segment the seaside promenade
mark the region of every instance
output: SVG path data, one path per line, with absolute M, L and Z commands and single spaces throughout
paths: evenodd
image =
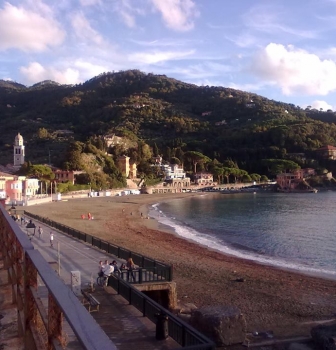
M 179 344 L 169 337 L 164 340 L 156 340 L 155 336 L 156 332 L 156 327 L 153 323 L 134 307 L 130 305 L 124 298 L 119 295 L 110 287 L 96 287 L 95 291 L 91 294 L 100 302 L 100 311 L 90 313 L 99 325 L 113 342 L 119 350 L 134 349 L 138 350 L 147 349 L 158 349 L 166 350 L 180 348 Z M 96 281 L 99 260 L 116 260 L 120 263 L 119 259 L 65 235 L 58 231 L 38 222 L 34 221 L 36 227 L 41 226 L 43 230 L 42 236 L 38 237 L 37 229 L 31 241 L 35 248 L 40 252 L 47 262 L 52 266 L 56 273 L 60 272 L 60 277 L 69 288 L 71 287 L 71 271 L 80 271 L 81 277 L 81 283 L 83 288 L 89 287 L 91 283 Z M 77 349 L 76 336 L 71 332 L 71 328 L 66 326 L 65 330 L 67 334 L 68 348 Z M 45 289 L 41 280 L 39 280 L 38 293 L 44 305 L 47 303 L 47 294 Z M 54 233 L 54 243 L 52 248 L 49 240 L 50 232 Z M 20 226 L 23 232 L 27 232 L 25 226 Z

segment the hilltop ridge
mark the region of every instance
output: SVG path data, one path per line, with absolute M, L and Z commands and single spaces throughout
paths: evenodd
M 114 134 L 137 140 L 142 140 L 152 146 L 156 144 L 162 153 L 168 157 L 169 150 L 179 147 L 185 151 L 191 150 L 200 152 L 212 158 L 222 161 L 229 158 L 251 171 L 261 158 L 283 159 L 289 153 L 310 153 L 322 146 L 328 144 L 336 145 L 336 114 L 332 111 L 325 112 L 272 100 L 256 94 L 218 86 L 198 86 L 160 75 L 133 70 L 117 72 L 109 72 L 101 74 L 81 84 L 73 85 L 62 85 L 52 81 L 46 81 L 35 84 L 29 88 L 15 82 L 0 81 L 0 126 L 5 127 L 7 131 L 0 141 L 0 163 L 4 164 L 12 159 L 11 146 L 14 136 L 19 130 L 27 142 L 27 156 L 38 162 L 45 158 L 45 146 L 62 153 L 69 143 L 69 139 L 51 136 L 59 129 L 73 131 L 71 140 L 84 141 L 95 135 Z M 49 136 L 41 140 L 38 136 L 38 129 L 46 129 Z M 41 151 L 41 141 L 44 147 Z

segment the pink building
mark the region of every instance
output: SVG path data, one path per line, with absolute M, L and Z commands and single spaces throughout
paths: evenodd
M 22 181 L 17 179 L 13 179 L 15 180 L 7 180 L 6 183 L 6 193 L 7 199 L 8 197 L 10 201 L 22 201 L 22 191 L 23 187 L 22 185 Z
M 301 169 L 296 171 L 292 173 L 286 173 L 278 174 L 276 180 L 277 183 L 281 188 L 286 189 L 295 189 L 300 182 L 305 178 L 309 177 L 310 176 L 314 176 L 316 173 L 314 169 L 312 168 L 304 168 L 306 169 Z
M 316 150 L 316 152 L 319 156 L 320 157 L 324 159 L 336 159 L 336 147 L 329 145 L 322 147 Z
M 213 176 L 213 175 L 209 173 L 199 172 L 201 173 L 196 173 L 194 176 L 194 180 L 197 185 L 214 185 Z

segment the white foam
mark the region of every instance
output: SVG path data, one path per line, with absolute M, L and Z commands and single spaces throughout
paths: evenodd
M 150 216 L 158 220 L 162 224 L 173 228 L 176 234 L 182 237 L 196 242 L 201 245 L 220 252 L 240 258 L 254 261 L 263 264 L 285 269 L 293 270 L 312 275 L 322 276 L 329 278 L 336 279 L 336 271 L 323 269 L 319 269 L 307 266 L 305 266 L 286 260 L 282 260 L 271 256 L 263 255 L 251 252 L 245 252 L 231 247 L 213 237 L 202 233 L 190 227 L 184 226 L 173 220 L 176 218 L 169 218 L 160 210 L 158 208 L 159 203 L 156 204 L 152 205 L 152 209 L 150 212 Z

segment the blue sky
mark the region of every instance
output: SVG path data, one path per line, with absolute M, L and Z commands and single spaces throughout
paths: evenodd
M 149 73 L 162 74 L 199 85 L 219 85 L 256 93 L 272 99 L 292 103 L 304 107 L 310 105 L 316 108 L 336 110 L 336 0 L 132 0 L 14 0 L 0 1 L 0 79 L 14 80 L 29 86 L 40 81 L 48 79 L 67 84 L 83 82 L 103 72 L 136 69 Z

